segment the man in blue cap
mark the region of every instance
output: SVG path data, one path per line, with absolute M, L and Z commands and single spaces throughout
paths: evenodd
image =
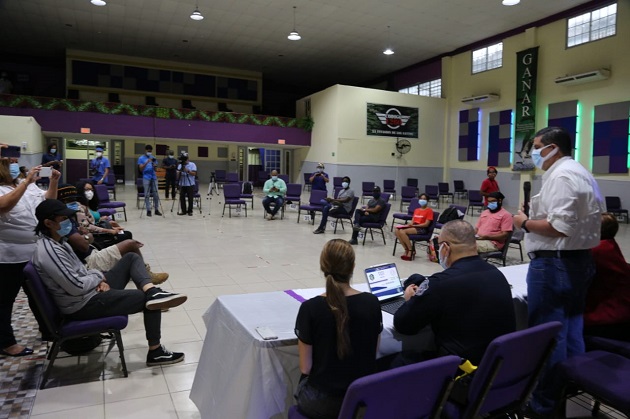
M 91 182 L 94 184 L 101 184 L 105 183 L 111 167 L 108 158 L 103 156 L 103 152 L 104 150 L 102 146 L 96 146 L 95 151 L 96 157 L 90 161 L 90 170 L 92 174 Z

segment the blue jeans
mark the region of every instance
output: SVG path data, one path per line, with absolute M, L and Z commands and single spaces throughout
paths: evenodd
M 159 197 L 157 189 L 157 180 L 143 178 L 143 185 L 145 193 L 145 206 L 147 211 L 150 212 L 151 210 L 151 204 L 150 200 L 152 194 L 153 200 L 155 210 L 159 210 Z
M 323 207 L 322 212 L 322 218 L 319 226 L 318 229 L 325 230 L 329 213 L 330 213 L 333 206 L 332 204 L 328 203 Z M 335 208 L 335 210 L 331 212 L 336 215 L 349 215 L 343 206 L 339 206 Z
M 590 253 L 586 252 L 581 257 L 559 258 L 536 258 L 532 260 L 527 274 L 529 327 L 552 321 L 558 321 L 564 324 L 557 337 L 557 344 L 541 374 L 538 385 L 533 394 L 531 406 L 537 413 L 546 415 L 552 413 L 561 392 L 563 384 L 555 371 L 556 365 L 571 356 L 584 353 L 583 328 L 583 316 L 586 294 L 595 272 L 594 264 Z
M 270 215 L 275 216 L 277 212 L 281 209 L 284 203 L 284 198 L 280 196 L 274 197 L 268 196 L 264 198 L 262 202 L 265 209 L 267 213 L 272 214 Z M 274 202 L 275 206 L 272 210 L 271 205 Z

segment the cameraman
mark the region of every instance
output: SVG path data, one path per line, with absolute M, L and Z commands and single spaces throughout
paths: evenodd
M 163 159 L 162 163 L 162 167 L 166 170 L 166 174 L 165 178 L 166 182 L 165 187 L 165 196 L 168 201 L 169 195 L 169 188 L 171 191 L 172 200 L 176 199 L 177 176 L 177 172 L 176 170 L 178 162 L 174 157 L 174 153 L 173 150 L 169 150 L 166 158 Z
M 311 185 L 312 190 L 318 190 L 327 191 L 326 185 L 329 181 L 329 177 L 327 173 L 324 172 L 324 164 L 320 162 L 317 166 L 316 172 L 311 176 L 309 180 L 312 186 Z
M 159 210 L 159 197 L 157 187 L 157 178 L 155 170 L 155 164 L 157 164 L 157 159 L 152 154 L 153 147 L 148 143 L 145 148 L 145 154 L 139 157 L 137 164 L 143 175 L 143 185 L 145 193 L 145 204 L 147 212 L 147 216 L 151 217 L 151 207 L 150 196 L 153 196 L 154 209 L 155 215 L 160 216 L 162 215 Z
M 177 215 L 183 215 L 187 214 L 191 217 L 193 214 L 193 199 L 195 183 L 195 178 L 197 174 L 197 169 L 196 165 L 188 160 L 188 155 L 186 152 L 182 152 L 179 158 L 179 164 L 177 167 L 177 176 L 180 188 L 180 204 L 181 210 Z M 186 205 L 186 196 L 188 199 L 188 208 Z

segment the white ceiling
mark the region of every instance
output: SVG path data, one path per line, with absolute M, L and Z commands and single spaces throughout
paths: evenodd
M 198 0 L 198 6 L 206 19 L 194 22 L 189 17 L 197 2 L 193 0 L 109 0 L 106 7 L 93 6 L 88 0 L 0 0 L 0 52 L 62 58 L 66 48 L 225 67 L 261 71 L 267 80 L 291 84 L 313 91 L 338 83 L 356 85 L 458 48 L 588 2 L 584 0 L 522 0 L 521 4 L 510 7 L 502 6 L 500 0 Z M 302 37 L 302 41 L 289 41 L 286 36 L 293 28 L 293 5 L 297 6 L 296 28 Z M 397 52 L 391 56 L 382 55 L 383 48 L 390 46 Z

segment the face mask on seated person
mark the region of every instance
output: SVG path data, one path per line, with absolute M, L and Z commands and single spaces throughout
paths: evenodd
M 67 236 L 70 232 L 72 228 L 72 223 L 70 219 L 67 219 L 60 222 L 60 229 L 56 233 L 63 237 Z
M 342 188 L 347 189 L 349 187 L 349 183 L 347 182 L 342 182 Z
M 53 148 L 53 149 L 50 150 L 51 155 L 52 154 L 55 154 L 57 150 Z
M 9 166 L 9 170 L 11 178 L 12 179 L 16 179 L 19 175 L 20 174 L 19 165 L 18 163 L 11 163 Z
M 497 212 L 500 207 L 499 203 L 497 202 L 489 202 L 487 206 L 490 211 L 493 212 Z
M 278 180 L 278 176 L 271 176 L 271 180 L 274 181 Z
M 379 193 L 375 192 L 374 194 L 373 192 L 373 197 L 376 201 L 377 200 L 381 197 L 381 193 Z
M 89 191 L 85 191 L 84 195 L 88 201 L 92 200 L 94 196 L 94 192 L 91 190 L 87 190 Z
M 419 203 L 421 207 L 425 207 L 427 205 L 428 201 L 424 199 L 420 199 L 419 202 Z

